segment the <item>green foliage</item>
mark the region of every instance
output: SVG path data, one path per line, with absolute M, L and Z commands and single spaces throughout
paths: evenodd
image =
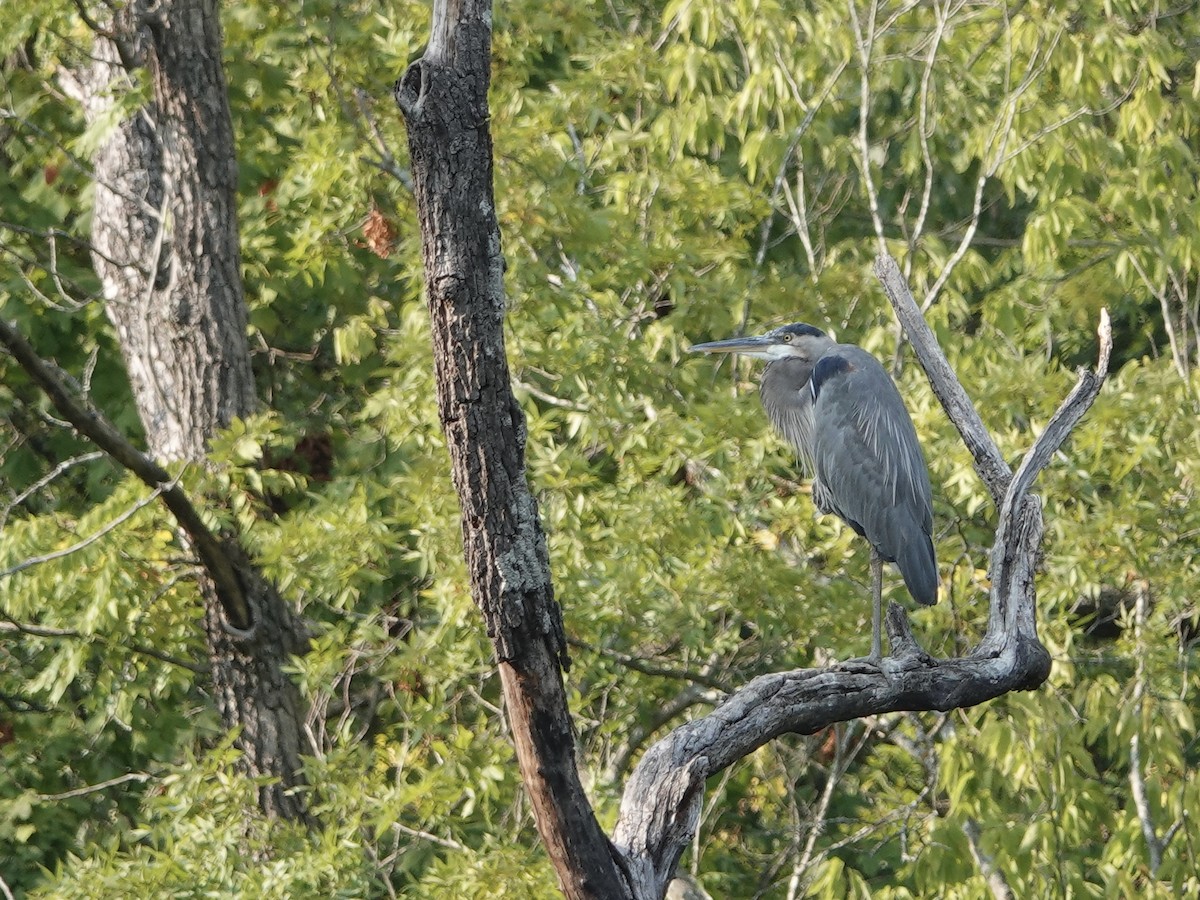
M 985 859 L 1019 896 L 1188 896 L 1200 867 L 1184 815 L 1200 806 L 1195 714 L 1200 452 L 1195 300 L 1199 246 L 1200 14 L 1129 1 L 1072 11 L 1041 1 L 1014 7 L 884 3 L 878 7 L 718 0 L 497 5 L 492 102 L 498 207 L 508 265 L 510 364 L 529 427 L 528 457 L 574 657 L 568 681 L 585 776 L 602 822 L 612 824 L 625 774 L 647 742 L 756 674 L 865 653 L 869 616 L 862 542 L 814 510 L 791 454 L 767 430 L 754 394 L 754 367 L 685 358 L 689 343 L 787 321 L 809 320 L 890 359 L 897 355 L 893 321 L 869 270 L 881 242 L 899 258 L 936 334 L 1007 458 L 1018 460 L 1072 384 L 1071 367 L 1091 361 L 1099 308 L 1113 314 L 1117 372 L 1091 413 L 1041 480 L 1048 530 L 1038 612 L 1055 668 L 1046 688 L 944 716 L 898 716 L 775 741 L 712 782 L 691 870 L 714 897 L 987 897 Z M 387 89 L 427 40 L 428 5 L 305 2 L 225 7 L 226 69 L 239 149 L 239 226 L 262 415 L 234 424 L 212 447 L 213 471 L 181 473 L 212 519 L 233 525 L 315 634 L 294 673 L 315 710 L 310 801 L 322 827 L 310 835 L 259 820 L 207 694 L 196 591 L 165 512 L 151 503 L 75 552 L 0 579 L 0 867 L 11 889 L 43 897 L 248 896 L 554 897 L 556 883 L 537 841 L 501 717 L 490 646 L 467 594 L 455 502 L 435 407 L 414 200 L 405 185 L 405 139 Z M 58 67 L 79 64 L 89 34 L 70 3 L 0 6 L 5 112 L 0 131 L 0 309 L 132 436 L 140 432 L 87 251 L 91 135 L 55 80 Z M 95 535 L 146 497 L 146 490 L 101 459 L 84 460 L 39 486 L 60 462 L 86 452 L 9 358 L 0 358 L 0 570 Z M 930 461 L 944 603 L 913 618 L 931 653 L 964 653 L 986 621 L 986 557 L 996 517 L 960 443 L 914 365 L 898 376 Z M 1163 861 L 1153 873 L 1130 775 L 1140 773 Z

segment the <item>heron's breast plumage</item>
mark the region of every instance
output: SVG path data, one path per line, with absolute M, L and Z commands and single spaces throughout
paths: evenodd
M 772 362 L 764 372 L 760 387 L 760 394 L 765 411 L 769 420 L 776 429 L 795 449 L 809 477 L 816 475 L 812 451 L 814 422 L 812 397 L 809 382 L 814 364 L 796 358 Z

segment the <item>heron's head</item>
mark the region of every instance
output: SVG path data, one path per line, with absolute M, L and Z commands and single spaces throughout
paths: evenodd
M 794 323 L 777 328 L 765 334 L 698 344 L 689 348 L 690 352 L 721 353 L 733 353 L 773 362 L 789 359 L 796 359 L 810 363 L 815 362 L 833 342 L 823 331 L 805 323 Z

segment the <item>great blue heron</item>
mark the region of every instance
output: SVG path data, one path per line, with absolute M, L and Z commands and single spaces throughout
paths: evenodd
M 794 446 L 813 481 L 813 501 L 822 512 L 836 514 L 869 542 L 871 553 L 873 627 L 870 664 L 881 660 L 881 615 L 882 563 L 896 562 L 911 596 L 920 604 L 933 605 L 937 600 L 938 572 L 932 540 L 931 488 L 927 467 L 915 430 L 898 390 L 880 363 L 869 353 L 854 345 L 836 343 L 820 329 L 798 322 L 761 335 L 693 345 L 690 351 L 735 353 L 767 361 L 760 388 L 762 404 L 772 424 Z

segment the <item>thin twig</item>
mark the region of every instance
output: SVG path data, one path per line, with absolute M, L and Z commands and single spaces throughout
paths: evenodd
M 864 729 L 863 734 L 852 750 L 847 751 L 850 727 L 835 723 L 835 754 L 829 768 L 825 785 L 814 812 L 811 817 L 802 854 L 794 865 L 788 888 L 788 900 L 794 900 L 802 892 L 807 896 L 810 880 L 803 877 L 812 864 L 816 842 L 826 828 L 828 811 L 836 787 L 853 761 L 867 744 L 871 731 L 869 727 Z
M 204 675 L 210 671 L 210 667 L 205 664 L 191 662 L 165 653 L 147 645 L 112 639 L 100 633 L 86 634 L 76 630 L 51 627 L 19 622 L 0 610 L 0 632 L 19 633 L 40 637 L 80 640 L 96 640 L 110 647 L 115 647 L 186 669 L 198 675 Z
M 1144 718 L 1146 679 L 1146 652 L 1144 630 L 1149 602 L 1149 588 L 1144 582 L 1137 586 L 1134 622 L 1134 633 L 1136 652 L 1136 661 L 1132 699 L 1133 713 L 1137 718 L 1130 741 L 1130 764 L 1129 779 L 1134 805 L 1147 848 L 1149 872 L 1152 877 L 1156 876 L 1162 862 L 1163 842 L 1157 835 L 1148 799 L 1140 752 L 1141 730 Z
M 871 106 L 870 69 L 871 57 L 876 36 L 875 25 L 879 5 L 873 0 L 870 5 L 870 13 L 865 32 L 859 18 L 855 0 L 849 0 L 848 6 L 860 62 L 860 94 L 858 138 L 862 173 L 870 213 L 877 241 L 877 251 L 880 255 L 886 252 L 886 240 L 880 211 L 878 194 L 871 171 L 870 148 L 868 136 L 868 122 Z
M 67 547 L 41 555 L 29 557 L 5 569 L 0 569 L 0 579 L 4 579 L 34 566 L 65 557 L 81 550 L 94 543 L 115 529 L 152 502 L 163 492 L 163 486 L 157 486 L 147 497 L 143 498 L 115 518 L 87 537 Z
M 15 496 L 4 508 L 0 515 L 0 530 L 2 530 L 12 509 L 22 503 L 29 497 L 46 486 L 74 466 L 96 460 L 106 455 L 101 451 L 92 451 L 63 461 L 58 464 L 48 473 Z
M 516 391 L 523 391 L 536 398 L 552 406 L 577 412 L 584 413 L 591 412 L 588 406 L 573 401 L 564 399 L 549 393 L 527 382 L 514 378 L 513 385 Z
M 982 849 L 980 841 L 980 829 L 975 819 L 967 819 L 962 826 L 963 832 L 967 839 L 968 845 L 972 858 L 976 864 L 995 900 L 1014 900 L 1014 895 L 1003 874 L 996 866 L 994 859 Z
M 683 689 L 671 699 L 656 707 L 648 722 L 631 727 L 626 737 L 615 749 L 612 759 L 605 769 L 606 780 L 611 784 L 618 784 L 647 740 L 661 728 L 697 704 L 718 705 L 725 694 L 692 683 Z
M 568 641 L 569 646 L 615 660 L 628 668 L 646 675 L 690 682 L 710 688 L 724 694 L 730 693 L 732 689 L 729 685 L 719 679 L 713 677 L 705 671 L 677 668 L 648 662 L 641 658 L 612 649 L 599 647 L 571 637 Z
M 171 474 L 149 456 L 140 451 L 101 414 L 76 398 L 52 367 L 36 353 L 30 344 L 11 323 L 0 318 L 0 340 L 25 371 L 44 391 L 60 414 L 81 434 L 91 440 L 117 462 L 131 471 L 146 484 L 162 496 L 164 502 L 190 540 L 205 569 L 213 580 L 229 620 L 235 627 L 244 629 L 253 626 L 254 620 L 237 571 L 237 564 L 219 536 L 208 527 L 199 512 Z
M 390 900 L 398 900 L 398 895 L 395 888 L 392 884 L 391 869 L 394 865 L 395 854 L 390 854 L 382 860 L 374 847 L 372 838 L 368 836 L 362 843 L 363 850 L 369 858 L 372 864 L 379 873 Z
M 1147 290 L 1159 301 L 1164 326 L 1171 349 L 1174 365 L 1181 378 L 1186 381 L 1189 377 L 1189 357 L 1186 348 L 1178 337 L 1172 313 L 1170 299 L 1165 287 L 1159 288 L 1153 281 L 1133 250 L 1127 250 L 1126 255 Z
M 95 784 L 56 794 L 37 794 L 38 800 L 50 802 L 73 798 L 97 792 L 132 781 L 143 782 L 150 780 L 155 776 L 144 773 L 128 773 L 123 775 Z
M 773 187 L 771 203 L 772 209 L 777 205 L 778 194 L 782 191 L 792 213 L 793 226 L 805 250 L 812 280 L 817 280 L 817 263 L 811 236 L 804 181 L 804 159 L 799 145 L 816 116 L 827 100 L 851 61 L 851 57 L 847 56 L 835 67 L 818 93 L 815 101 L 806 104 L 795 80 L 780 60 L 780 68 L 788 75 L 787 82 L 797 105 L 801 108 L 808 106 L 805 117 L 793 133 L 788 147 L 781 161 Z M 800 153 L 796 172 L 797 183 L 794 197 L 785 177 L 792 156 Z M 762 243 L 756 256 L 755 271 L 760 270 L 767 248 L 766 239 L 768 231 L 764 226 Z M 748 316 L 748 307 L 744 312 L 742 327 L 744 331 Z
M 4 707 L 13 712 L 34 712 L 43 714 L 51 712 L 50 708 L 38 702 L 22 696 L 14 695 L 0 692 L 0 702 Z
M 936 23 L 922 76 L 919 94 L 917 126 L 925 175 L 920 206 L 908 243 L 904 272 L 906 279 L 910 277 L 915 248 L 921 237 L 930 206 L 934 176 L 934 168 L 929 143 L 929 125 L 930 85 L 938 53 L 949 21 L 953 13 L 947 4 L 945 11 L 935 2 L 934 7 Z
M 442 847 L 458 851 L 462 851 L 466 849 L 464 845 L 452 839 L 444 838 L 429 832 L 413 828 L 393 822 L 391 828 L 398 833 L 428 841 Z
M 148 204 L 145 198 L 98 177 L 93 167 L 52 134 L 19 114 L 13 109 L 0 107 L 0 120 L 9 120 L 17 122 L 23 128 L 28 129 L 50 143 L 56 151 L 62 153 L 75 169 L 96 185 L 104 187 L 142 212 L 154 215 L 157 211 Z

